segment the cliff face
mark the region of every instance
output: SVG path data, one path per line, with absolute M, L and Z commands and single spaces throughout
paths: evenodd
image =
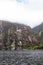
M 0 47 L 2 49 L 2 47 L 6 50 L 11 50 L 11 49 L 19 49 L 19 48 L 21 49 L 21 48 L 28 48 L 30 46 L 34 45 L 38 43 L 38 41 L 32 30 L 31 27 L 27 26 L 23 24 L 18 24 L 18 23 L 11 23 L 7 21 L 0 21 L 0 31 L 2 32 L 0 33 L 0 38 L 2 40 L 2 42 L 0 42 L 0 44 L 2 44 L 2 47 Z M 2 34 L 2 37 L 1 37 Z M 18 44 L 20 44 L 18 45 Z M 1 46 L 1 45 L 0 46 Z
M 2 26 L 2 21 L 0 21 L 0 51 L 3 47 L 3 41 L 2 36 L 3 38 L 2 31 L 3 27 Z

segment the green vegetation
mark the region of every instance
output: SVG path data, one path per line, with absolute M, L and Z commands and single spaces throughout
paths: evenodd
M 12 24 L 14 23 L 8 23 L 10 22 L 3 21 L 2 24 L 2 32 L 3 30 L 2 35 L 3 44 L 5 48 L 5 50 L 11 50 L 12 47 L 11 46 L 15 47 L 15 51 L 17 49 L 19 41 L 23 42 L 22 43 L 22 49 L 34 50 L 37 49 L 43 49 L 43 22 L 42 24 L 38 26 L 33 29 L 31 29 L 31 27 L 21 24 L 16 23 Z M 16 43 L 13 43 L 14 42 Z

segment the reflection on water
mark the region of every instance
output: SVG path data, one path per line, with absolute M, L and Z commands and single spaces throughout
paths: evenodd
M 26 51 L 22 50 L 24 51 L 0 51 L 0 65 L 43 65 L 43 51 L 39 50 L 41 51 L 37 50 L 33 51 Z

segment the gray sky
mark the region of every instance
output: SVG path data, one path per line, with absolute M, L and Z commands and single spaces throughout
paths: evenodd
M 9 21 L 22 23 L 30 26 L 33 27 L 41 23 L 42 21 L 43 23 L 43 0 L 0 0 L 0 20 L 8 20 Z

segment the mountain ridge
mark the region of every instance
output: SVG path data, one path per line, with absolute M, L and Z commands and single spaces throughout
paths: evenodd
M 43 30 L 43 21 L 41 24 L 33 28 L 33 31 L 37 33 L 42 30 Z

